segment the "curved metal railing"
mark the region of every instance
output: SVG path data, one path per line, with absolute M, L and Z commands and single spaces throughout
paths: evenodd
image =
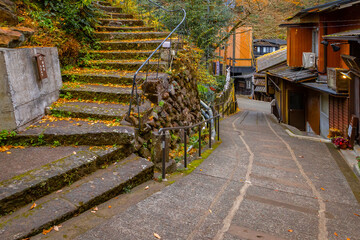
M 148 70 L 146 74 L 145 80 L 142 84 L 138 84 L 137 79 L 137 77 L 140 72 L 145 65 L 149 64 L 150 59 L 154 56 L 163 45 L 170 37 L 171 41 L 171 37 L 179 28 L 185 21 L 186 17 L 186 12 L 183 8 L 175 10 L 169 10 L 163 7 L 159 4 L 151 0 L 147 0 L 158 8 L 170 13 L 171 12 L 178 12 L 182 11 L 184 15 L 181 21 L 167 36 L 142 64 L 135 73 L 134 75 L 131 94 L 130 103 L 128 112 L 127 116 L 129 119 L 131 112 L 134 96 L 136 100 L 139 126 L 139 131 L 141 127 L 140 110 L 140 96 L 138 92 L 138 87 L 142 86 L 147 80 L 148 74 Z M 159 59 L 158 62 L 157 77 L 158 79 L 159 63 Z

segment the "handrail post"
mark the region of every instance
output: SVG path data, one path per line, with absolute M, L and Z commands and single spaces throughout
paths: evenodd
M 187 129 L 184 129 L 184 168 L 187 168 Z
M 199 144 L 199 157 L 201 157 L 201 123 L 198 128 L 199 132 L 199 142 L 198 140 Z
M 211 134 L 212 136 L 212 131 L 211 127 L 212 123 L 211 125 L 211 120 L 209 120 L 209 127 L 210 125 L 209 132 L 209 146 L 210 150 L 212 147 L 211 136 L 212 138 Z
M 224 107 L 225 103 L 223 101 L 222 108 L 222 116 L 224 119 L 224 114 L 225 110 Z
M 220 116 L 218 116 L 217 119 L 218 123 L 217 128 L 218 126 L 217 138 L 218 136 L 218 141 L 220 141 Z
M 166 136 L 165 132 L 163 133 L 162 134 L 162 149 L 163 153 L 162 162 L 162 179 L 165 180 L 166 178 L 166 165 L 165 161 L 166 157 Z

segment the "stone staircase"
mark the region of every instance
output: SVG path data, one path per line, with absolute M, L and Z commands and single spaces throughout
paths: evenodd
M 122 125 L 122 121 L 127 112 L 131 93 L 131 86 L 134 74 L 137 69 L 159 44 L 168 33 L 155 31 L 152 27 L 144 26 L 144 22 L 127 13 L 123 13 L 121 8 L 106 2 L 99 2 L 98 7 L 104 14 L 95 34 L 100 41 L 100 48 L 91 51 L 93 58 L 84 69 L 75 68 L 63 72 L 63 86 L 60 99 L 47 109 L 47 116 L 15 136 L 8 138 L 8 145 L 26 144 L 33 147 L 18 148 L 0 153 L 0 165 L 5 161 L 13 161 L 13 174 L 0 179 L 0 235 L 0 239 L 22 239 L 36 234 L 97 205 L 153 177 L 154 165 L 149 160 L 135 155 L 135 129 L 128 125 Z M 148 79 L 155 78 L 158 65 L 164 71 L 166 62 L 156 60 L 145 67 L 145 71 L 149 71 Z M 150 103 L 146 102 L 140 106 L 141 113 L 150 109 Z M 42 164 L 37 165 L 26 159 L 42 159 Z M 138 78 L 145 78 L 144 73 L 139 73 Z M 166 74 L 160 71 L 160 77 Z M 61 158 L 57 153 L 62 153 Z

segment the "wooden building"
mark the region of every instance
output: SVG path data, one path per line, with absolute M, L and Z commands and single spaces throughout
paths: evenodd
M 347 37 L 334 39 L 337 35 L 343 32 L 360 28 L 360 20 L 358 16 L 360 9 L 360 0 L 339 0 L 302 10 L 288 20 L 288 23 L 282 24 L 281 27 L 287 27 L 287 67 L 267 72 L 268 79 L 267 84 L 269 91 L 274 90 L 276 98 L 280 107 L 282 121 L 306 131 L 327 137 L 330 128 L 340 129 L 345 137 L 353 111 L 354 103 L 358 97 L 358 93 L 352 93 L 348 87 L 356 82 L 351 83 L 350 78 L 345 77 L 349 68 L 340 55 L 358 56 L 358 44 L 347 40 Z
M 232 34 L 226 43 L 215 51 L 215 55 L 217 56 L 217 61 L 213 62 L 214 75 L 222 75 L 225 73 L 225 69 L 230 68 L 231 77 L 234 78 L 234 84 L 236 92 L 242 94 L 251 94 L 252 88 L 252 74 L 254 71 L 254 64 L 252 52 L 253 47 L 252 44 L 253 37 L 252 36 L 252 27 L 239 27 L 234 34 Z M 230 31 L 230 27 L 228 30 Z
M 348 104 L 349 110 L 347 114 L 350 116 L 354 116 L 360 119 L 360 28 L 353 30 L 337 33 L 324 36 L 324 40 L 334 43 L 336 43 L 340 41 L 348 44 L 350 48 L 350 52 L 349 55 L 341 55 L 342 60 L 346 65 L 350 71 L 346 76 L 346 79 L 349 80 L 349 96 L 347 104 Z M 360 142 L 360 128 L 357 126 L 357 141 Z M 339 125 L 339 123 L 335 121 L 340 119 L 333 118 L 333 123 L 330 125 Z M 333 114 L 336 115 L 337 108 L 333 108 Z
M 276 51 L 283 47 L 286 47 L 287 42 L 286 40 L 278 39 L 254 39 L 253 42 L 253 47 L 254 57 L 257 58 L 265 54 L 268 54 Z
M 274 70 L 281 67 L 286 66 L 287 53 L 287 49 L 285 46 L 284 48 L 268 54 L 261 56 L 256 59 L 256 72 L 254 75 L 253 81 L 254 89 L 254 93 L 253 98 L 257 100 L 267 101 L 271 101 L 274 97 L 275 91 L 267 92 L 266 80 L 266 71 Z

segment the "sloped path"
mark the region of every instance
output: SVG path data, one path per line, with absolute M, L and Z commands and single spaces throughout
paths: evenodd
M 352 179 L 343 165 L 341 157 L 334 148 L 323 143 L 301 140 L 289 137 L 281 126 L 275 122 L 269 114 L 257 112 L 253 104 L 250 110 L 245 110 L 221 122 L 221 136 L 223 143 L 191 174 L 150 197 L 77 237 L 76 239 L 155 239 L 154 232 L 164 239 L 314 239 L 360 239 L 360 206 L 353 192 L 360 190 L 358 180 Z M 343 173 L 348 176 L 349 183 Z M 339 170 L 339 163 L 343 171 Z M 244 106 L 241 101 L 240 106 Z

